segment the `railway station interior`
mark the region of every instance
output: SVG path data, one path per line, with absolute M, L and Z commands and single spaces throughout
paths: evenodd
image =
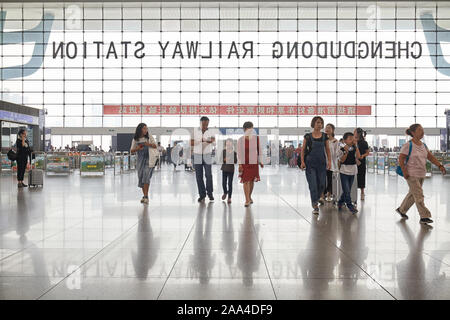
M 233 2 L 207 1 L 193 2 L 43 1 L 0 2 L 0 300 L 130 300 L 446 300 L 450 298 L 450 142 L 450 3 L 445 1 L 341 1 Z M 365 195 L 358 189 L 354 203 L 358 213 L 338 208 L 334 200 L 321 203 L 318 214 L 313 213 L 306 173 L 296 163 L 316 115 L 335 126 L 335 138 L 341 139 L 346 133 L 362 127 L 369 147 L 365 172 Z M 404 219 L 396 212 L 409 190 L 407 181 L 396 172 L 401 148 L 411 140 L 405 129 L 418 122 L 424 129 L 423 143 L 448 173 L 443 176 L 441 167 L 427 161 L 423 189 L 424 201 L 434 222 L 424 225 L 415 204 L 408 211 L 409 219 Z M 221 154 L 228 138 L 237 144 L 249 120 L 259 138 L 264 166 L 259 168 L 260 181 L 254 183 L 252 203 L 248 206 L 236 163 L 234 175 L 232 201 L 223 200 Z M 209 120 L 209 130 L 215 139 L 211 146 L 214 158 L 211 167 L 214 199 L 199 200 L 195 168 L 191 159 L 191 142 L 205 115 Z M 155 143 L 159 144 L 157 165 L 152 170 L 147 203 L 141 201 L 138 154 L 130 150 L 138 124 L 145 123 Z M 9 150 L 16 150 L 18 134 L 25 131 L 32 154 L 24 177 L 25 187 L 18 187 L 18 163 L 7 158 Z M 32 170 L 43 172 L 43 183 L 36 186 L 28 185 Z

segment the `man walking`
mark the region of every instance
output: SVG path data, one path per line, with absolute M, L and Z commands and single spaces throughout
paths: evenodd
M 203 202 L 207 194 L 210 201 L 214 201 L 213 192 L 213 185 L 211 167 L 213 158 L 212 155 L 212 150 L 215 138 L 211 131 L 208 130 L 209 118 L 203 115 L 200 120 L 200 127 L 194 129 L 194 139 L 191 139 L 191 146 L 193 147 L 194 161 L 194 166 L 199 195 L 198 202 Z M 206 182 L 206 189 L 204 184 L 203 172 L 205 172 Z

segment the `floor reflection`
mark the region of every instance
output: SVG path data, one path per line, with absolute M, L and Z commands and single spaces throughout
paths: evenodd
M 341 231 L 340 236 L 340 245 L 338 246 L 341 251 L 338 268 L 338 274 L 343 283 L 344 288 L 355 287 L 358 281 L 361 277 L 362 271 L 361 267 L 365 270 L 367 266 L 365 262 L 368 256 L 369 250 L 366 244 L 366 227 L 365 229 L 366 216 L 362 207 L 358 215 L 346 214 L 339 214 L 338 219 Z
M 232 210 L 232 206 L 226 205 L 224 201 L 222 205 L 223 206 L 222 229 L 222 242 L 221 247 L 225 257 L 225 262 L 229 269 L 233 268 L 235 252 L 237 248 L 237 241 L 235 241 L 235 235 L 233 221 Z
M 19 288 L 22 292 L 23 298 L 32 298 L 31 293 L 36 294 L 36 292 L 43 292 L 49 289 L 51 285 L 50 273 L 48 269 L 49 265 L 44 256 L 44 251 L 40 248 L 32 241 L 28 240 L 27 234 L 30 230 L 30 223 L 28 207 L 25 196 L 23 192 L 17 192 L 17 212 L 15 212 L 15 232 L 19 237 L 21 249 L 13 253 L 6 259 L 0 261 L 0 299 L 11 298 L 8 296 L 4 296 L 3 291 L 13 288 L 19 283 Z M 3 248 L 8 247 L 9 242 L 14 249 L 16 240 L 10 237 L 2 239 L 2 244 Z
M 28 232 L 30 228 L 28 208 L 27 207 L 27 203 L 24 195 L 23 192 L 18 192 L 17 197 L 17 202 L 16 225 L 16 232 L 19 237 L 20 241 L 22 245 L 26 245 L 27 239 L 26 233 Z
M 237 258 L 237 267 L 241 270 L 243 283 L 246 286 L 252 286 L 253 284 L 254 273 L 258 271 L 261 259 L 261 251 L 259 245 L 262 245 L 262 240 L 258 245 L 259 228 L 260 228 L 259 224 L 255 224 L 251 207 L 247 207 L 245 210 L 245 214 L 243 222 L 242 222 L 239 234 L 239 240 Z
M 143 211 L 139 218 L 138 226 L 137 231 L 137 250 L 131 252 L 132 256 L 132 261 L 136 275 L 139 279 L 146 279 L 148 275 L 149 270 L 153 267 L 156 261 L 158 256 L 159 246 L 159 238 L 155 238 L 154 236 L 149 217 L 148 207 L 145 205 Z
M 309 236 L 307 243 L 307 248 L 299 253 L 297 260 L 301 270 L 303 279 L 303 283 L 306 288 L 312 291 L 312 299 L 319 299 L 328 288 L 329 283 L 333 281 L 335 277 L 334 270 L 339 260 L 337 247 L 333 246 L 337 239 L 337 229 L 336 220 L 333 214 L 327 210 L 322 210 L 320 215 L 314 215 L 311 220 L 311 224 Z
M 213 212 L 213 203 L 209 202 L 207 205 L 204 203 L 200 203 L 196 220 L 194 234 L 194 253 L 190 257 L 190 266 L 195 276 L 199 278 L 200 284 L 208 284 L 210 280 L 212 271 L 215 264 L 216 254 L 211 252 L 212 246 L 212 234 Z
M 0 176 L 0 298 L 99 298 L 192 298 L 207 299 L 236 298 L 260 298 L 315 299 L 449 299 L 450 283 L 446 276 L 450 267 L 449 207 L 445 201 L 450 180 L 437 176 L 427 179 L 428 202 L 435 221 L 433 231 L 419 226 L 417 208 L 412 208 L 410 219 L 396 224 L 399 220 L 393 209 L 407 189 L 407 184 L 392 177 L 371 174 L 367 176 L 370 189 L 365 201 L 358 203 L 359 214 L 353 215 L 327 204 L 321 207 L 320 216 L 313 216 L 310 210 L 307 183 L 303 172 L 287 168 L 263 168 L 267 183 L 255 184 L 255 192 L 259 199 L 254 206 L 244 210 L 242 188 L 236 188 L 235 201 L 231 204 L 220 202 L 198 204 L 194 174 L 182 171 L 173 172 L 173 166 L 164 165 L 162 170 L 155 173 L 150 190 L 152 199 L 146 208 L 140 203 L 141 191 L 136 187 L 137 177 L 135 173 L 114 175 L 112 170 L 100 178 L 81 177 L 76 174 L 45 179 L 45 188 L 18 190 L 12 177 Z M 77 277 L 76 268 L 81 272 L 81 291 L 70 288 L 71 276 Z M 220 166 L 215 166 L 214 181 L 220 182 Z
M 421 226 L 416 238 L 405 220 L 401 220 L 397 224 L 401 230 L 402 234 L 408 245 L 409 251 L 407 257 L 396 265 L 398 287 L 403 298 L 415 300 L 425 299 L 429 299 L 438 294 L 438 291 L 444 289 L 440 287 L 441 282 L 446 277 L 445 273 L 440 274 L 441 265 L 441 261 L 433 258 L 429 259 L 428 265 L 425 264 L 423 249 L 426 240 L 432 232 L 432 228 L 425 226 Z

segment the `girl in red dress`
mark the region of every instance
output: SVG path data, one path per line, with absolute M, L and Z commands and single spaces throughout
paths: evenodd
M 252 122 L 245 122 L 243 126 L 244 132 L 244 136 L 238 139 L 238 157 L 240 182 L 243 183 L 245 198 L 246 198 L 245 207 L 248 207 L 253 201 L 251 197 L 255 181 L 260 181 L 258 163 L 263 169 L 263 164 L 261 160 L 259 137 L 254 132 Z

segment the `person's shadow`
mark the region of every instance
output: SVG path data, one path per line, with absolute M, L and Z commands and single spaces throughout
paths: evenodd
M 301 269 L 304 287 L 312 292 L 311 299 L 319 299 L 323 298 L 322 293 L 328 289 L 329 282 L 334 281 L 335 277 L 334 270 L 338 262 L 338 258 L 339 254 L 337 249 L 332 243 L 336 243 L 337 235 L 337 228 L 336 221 L 334 217 L 333 210 L 324 208 L 319 216 L 314 215 L 311 220 L 311 227 L 307 247 L 299 253 L 297 262 Z
M 213 267 L 214 267 L 215 263 L 216 254 L 211 254 L 212 242 L 212 228 L 213 216 L 212 203 L 204 204 L 206 203 L 200 203 L 196 220 L 194 235 L 194 251 L 190 258 L 189 264 L 195 276 L 198 276 L 200 284 L 208 284 L 210 280 Z
M 149 217 L 148 208 L 147 206 L 144 206 L 143 212 L 139 218 L 137 234 L 137 250 L 131 252 L 133 265 L 137 278 L 142 279 L 146 279 L 148 275 L 149 270 L 153 267 L 157 259 L 160 244 L 159 242 L 159 238 L 154 238 L 154 236 Z
M 233 224 L 232 213 L 232 207 L 223 203 L 223 209 L 222 232 L 222 243 L 221 247 L 225 255 L 225 262 L 227 266 L 231 269 L 234 263 L 234 254 L 237 248 L 237 241 L 235 241 L 235 237 Z
M 262 241 L 259 246 L 258 241 L 259 231 L 260 227 L 258 223 L 255 226 L 252 212 L 250 207 L 247 207 L 243 223 L 241 224 L 241 228 L 239 234 L 239 240 L 237 256 L 237 265 L 241 272 L 244 286 L 253 286 L 253 273 L 258 272 L 261 259 L 261 252 L 260 245 L 262 246 Z
M 424 243 L 431 233 L 432 227 L 422 225 L 416 239 L 415 240 L 411 230 L 403 219 L 397 223 L 409 247 L 409 252 L 407 257 L 396 265 L 398 286 L 403 299 L 419 300 L 426 299 L 431 299 L 435 296 L 439 296 L 437 290 L 443 279 L 445 279 L 445 274 L 439 276 L 440 262 L 436 259 L 430 257 L 427 269 L 423 257 L 423 251 Z

